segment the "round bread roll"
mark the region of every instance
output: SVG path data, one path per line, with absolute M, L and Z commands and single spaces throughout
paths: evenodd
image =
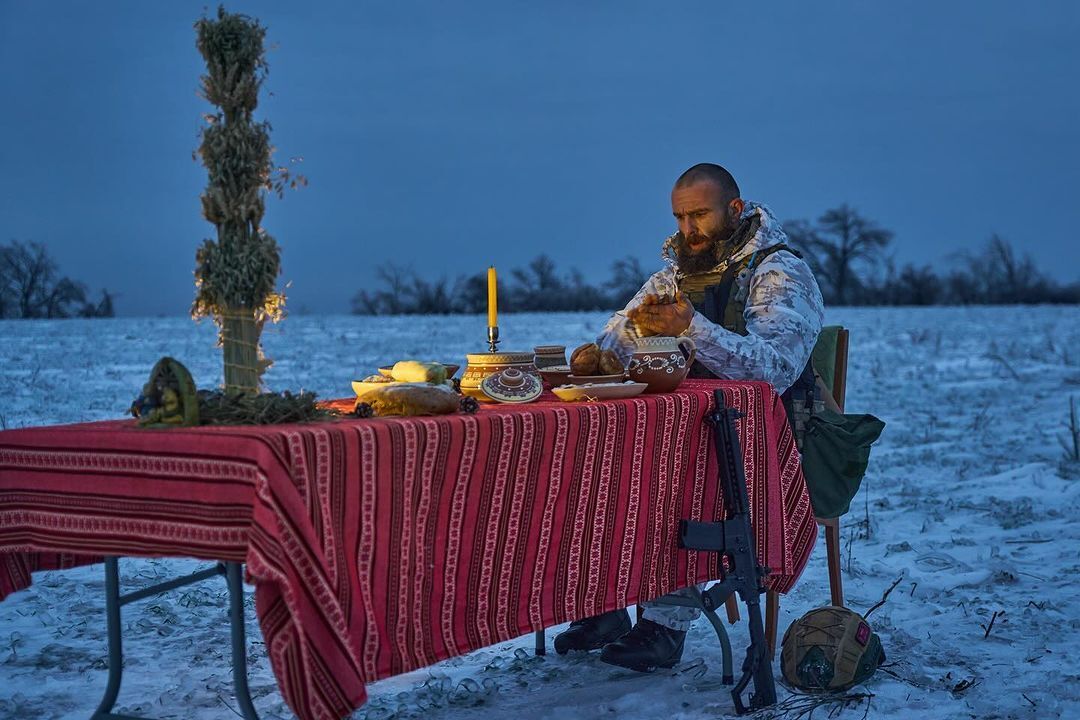
M 571 369 L 571 373 L 576 376 L 587 376 L 597 374 L 599 366 L 601 353 L 599 347 L 594 343 L 588 343 L 579 347 L 573 351 L 570 362 Z
M 615 353 L 611 350 L 605 350 L 600 354 L 599 363 L 599 373 L 602 375 L 621 375 L 625 374 L 625 367 Z

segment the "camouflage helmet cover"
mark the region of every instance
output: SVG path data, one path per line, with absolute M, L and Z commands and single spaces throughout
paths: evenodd
M 824 692 L 845 690 L 869 678 L 884 660 L 884 653 L 880 640 L 861 615 L 847 608 L 834 606 L 827 606 L 812 610 L 791 624 L 782 639 L 781 666 L 784 679 L 793 687 L 806 692 Z

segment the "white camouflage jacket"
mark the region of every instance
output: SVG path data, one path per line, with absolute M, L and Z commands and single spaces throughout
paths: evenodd
M 691 337 L 697 348 L 697 360 L 718 377 L 733 380 L 763 380 L 772 384 L 780 394 L 795 382 L 806 365 L 823 324 L 824 310 L 820 289 L 808 265 L 790 252 L 780 251 L 767 256 L 754 270 L 750 278 L 744 317 L 748 335 L 741 336 L 713 323 L 697 311 L 684 335 Z M 601 349 L 612 349 L 626 364 L 633 349 L 637 334 L 625 313 L 640 303 L 646 294 L 673 294 L 681 276 L 665 243 L 665 257 L 670 266 L 652 275 L 625 308 L 612 316 L 597 341 Z M 760 226 L 757 232 L 731 259 L 735 260 L 786 241 L 786 236 L 776 219 L 764 205 L 748 202 L 741 219 L 759 215 Z M 714 269 L 719 272 L 728 264 L 726 260 Z

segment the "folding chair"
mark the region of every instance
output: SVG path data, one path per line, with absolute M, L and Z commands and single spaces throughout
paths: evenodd
M 842 413 L 845 406 L 849 331 L 841 326 L 826 326 L 819 337 L 812 354 L 813 365 L 822 382 Z M 831 605 L 844 606 L 840 558 L 840 518 L 817 519 L 818 524 L 824 526 L 831 600 Z M 775 656 L 779 606 L 779 592 L 767 591 L 766 595 L 765 632 L 771 653 Z M 729 607 L 729 620 L 732 613 Z

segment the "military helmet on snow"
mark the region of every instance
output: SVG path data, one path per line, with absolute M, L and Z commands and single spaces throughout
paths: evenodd
M 791 624 L 785 633 L 782 641 L 781 666 L 784 679 L 793 687 L 806 692 L 824 692 L 845 690 L 869 678 L 884 660 L 885 655 L 879 638 L 861 615 L 847 608 L 835 606 L 827 606 L 812 610 Z

